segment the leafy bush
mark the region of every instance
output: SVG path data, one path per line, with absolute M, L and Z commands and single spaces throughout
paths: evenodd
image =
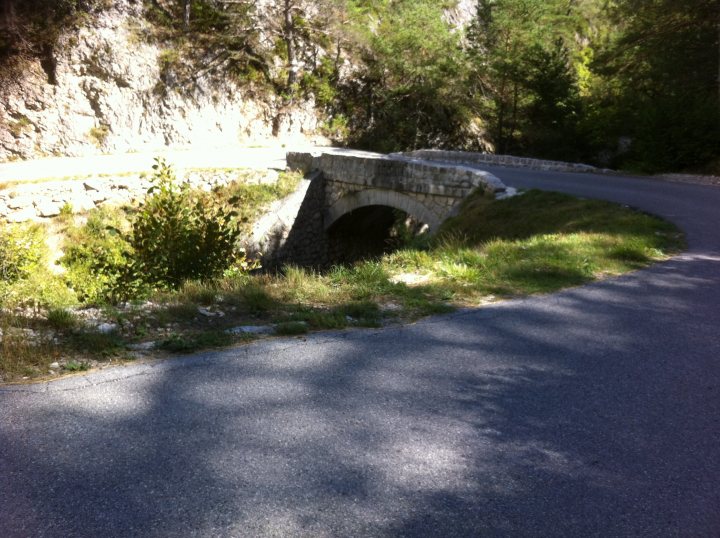
M 256 263 L 248 261 L 236 243 L 241 231 L 236 212 L 228 210 L 226 197 L 192 190 L 188 182 L 178 183 L 172 170 L 163 160 L 158 160 L 154 166 L 153 184 L 137 213 L 130 222 L 119 210 L 102 209 L 91 212 L 84 226 L 68 229 L 68 239 L 61 262 L 67 269 L 66 280 L 84 303 L 111 303 L 142 298 L 153 290 L 177 290 L 187 281 L 205 282 L 227 274 L 243 274 L 256 267 Z M 268 186 L 254 186 L 268 190 L 267 196 L 273 199 Z M 254 196 L 249 202 L 257 202 Z
M 0 229 L 0 276 L 3 284 L 10 284 L 27 277 L 43 263 L 46 252 L 43 229 L 37 225 L 7 225 Z
M 133 250 L 133 263 L 137 274 L 154 287 L 176 289 L 186 280 L 206 280 L 221 276 L 229 267 L 246 264 L 242 251 L 235 246 L 240 232 L 234 218 L 235 214 L 219 202 L 192 191 L 188 182 L 177 184 L 172 168 L 159 158 L 153 167 L 154 171 L 153 184 L 133 223 L 129 243 Z
M 37 224 L 30 225 L 6 225 L 0 229 L 0 304 L 7 307 L 21 306 L 46 307 L 59 307 L 68 306 L 76 302 L 74 294 L 65 287 L 61 279 L 56 275 L 52 274 L 47 264 L 48 255 L 44 229 Z
M 82 226 L 68 229 L 67 240 L 64 248 L 65 254 L 60 261 L 67 269 L 66 280 L 82 302 L 90 304 L 100 304 L 134 298 L 142 294 L 143 283 L 134 270 L 132 263 L 132 250 L 124 232 L 129 225 L 120 211 L 101 208 L 90 212 L 87 222 Z

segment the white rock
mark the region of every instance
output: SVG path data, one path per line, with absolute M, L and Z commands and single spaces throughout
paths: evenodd
M 115 324 L 111 323 L 102 323 L 96 327 L 97 331 L 103 334 L 108 334 L 114 332 L 119 327 Z
M 84 193 L 75 193 L 72 197 L 68 199 L 68 203 L 72 206 L 73 212 L 85 212 L 91 210 L 95 208 L 95 202 L 91 197 Z
M 60 214 L 61 204 L 57 203 L 47 200 L 41 200 L 35 204 L 36 209 L 39 216 L 47 218 L 56 216 Z
M 58 369 L 60 368 L 60 364 L 58 362 L 54 362 L 49 365 L 49 367 L 52 369 Z
M 95 179 L 88 179 L 83 182 L 83 185 L 86 191 L 100 191 L 105 189 L 105 182 Z
M 402 310 L 403 308 L 402 306 L 396 303 L 391 302 L 387 302 L 380 305 L 380 310 L 384 312 L 397 312 Z
M 6 216 L 7 221 L 11 223 L 19 223 L 34 219 L 37 215 L 37 214 L 34 208 L 29 208 L 11 213 Z
M 517 189 L 512 187 L 507 187 L 504 192 L 499 192 L 501 193 L 496 194 L 496 200 L 502 200 L 510 198 L 518 195 L 519 194 Z
M 209 317 L 224 317 L 225 313 L 219 310 L 213 311 L 207 308 L 203 307 L 198 307 L 197 309 L 198 313 L 204 316 Z
M 149 351 L 155 348 L 157 342 L 151 341 L 147 341 L 149 342 L 144 342 L 133 344 L 128 345 L 128 348 L 133 351 L 137 351 L 141 352 L 145 351 Z
M 28 208 L 33 207 L 34 201 L 32 196 L 16 196 L 8 199 L 6 203 L 7 207 L 14 210 L 20 209 L 24 209 Z
M 271 334 L 274 332 L 274 328 L 271 326 L 240 326 L 233 328 L 229 329 L 225 332 L 232 334 L 253 334 L 258 335 L 267 334 Z

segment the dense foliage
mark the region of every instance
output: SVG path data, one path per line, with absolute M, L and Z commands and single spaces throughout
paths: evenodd
M 364 51 L 351 99 L 341 94 L 339 110 L 349 117 L 350 142 L 380 150 L 428 146 L 484 148 L 497 152 L 594 163 L 651 172 L 667 170 L 717 171 L 720 148 L 720 74 L 718 64 L 718 0 L 679 2 L 672 0 L 478 0 L 473 19 L 462 33 L 443 22 L 440 3 L 427 0 L 384 2 L 357 1 L 353 5 L 366 7 L 364 25 L 371 37 L 360 40 Z
M 59 276 L 51 273 L 47 263 L 49 256 L 44 227 L 36 224 L 3 224 L 0 228 L 0 307 L 14 307 L 18 306 L 39 308 L 60 305 L 64 306 L 77 302 L 72 290 L 67 289 Z

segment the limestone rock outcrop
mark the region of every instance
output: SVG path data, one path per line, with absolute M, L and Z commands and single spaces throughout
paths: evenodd
M 298 102 L 292 109 L 283 108 L 280 98 L 270 95 L 261 98 L 251 95 L 247 87 L 211 73 L 197 73 L 191 83 L 178 84 L 162 67 L 163 59 L 173 52 L 170 45 L 143 38 L 143 3 L 130 0 L 118 0 L 80 29 L 62 36 L 53 52 L 52 73 L 38 60 L 27 62 L 19 75 L 0 75 L 0 161 L 49 155 L 81 155 L 135 151 L 150 151 L 169 146 L 222 146 L 243 143 L 251 144 L 275 138 L 291 141 L 314 134 L 318 123 L 313 101 Z

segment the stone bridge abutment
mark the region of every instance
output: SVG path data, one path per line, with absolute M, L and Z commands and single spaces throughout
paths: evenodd
M 306 153 L 292 152 L 287 154 L 288 168 L 301 171 L 311 180 L 293 225 L 282 245 L 263 262 L 266 267 L 291 263 L 296 265 L 319 268 L 327 266 L 337 259 L 337 245 L 332 233 L 338 223 L 355 214 L 362 216 L 357 225 L 366 224 L 373 219 L 373 214 L 361 210 L 381 207 L 399 210 L 427 226 L 431 233 L 437 230 L 443 221 L 457 212 L 463 200 L 472 192 L 479 189 L 492 196 L 506 192 L 506 186 L 492 174 L 465 166 L 432 162 L 396 155 L 392 156 L 348 150 L 329 150 L 321 153 Z M 352 232 L 361 234 L 362 230 L 356 229 Z

